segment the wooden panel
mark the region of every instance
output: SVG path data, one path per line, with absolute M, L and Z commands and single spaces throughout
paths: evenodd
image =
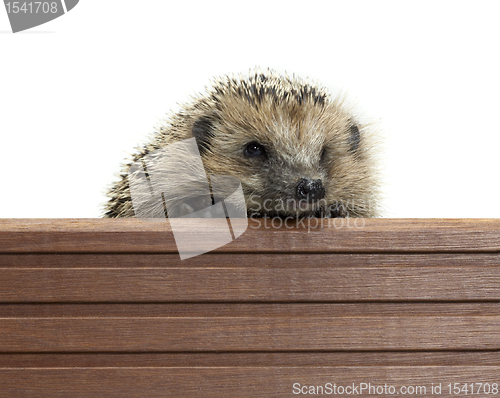
M 323 224 L 315 218 L 306 223 L 290 222 L 280 227 L 270 219 L 250 220 L 248 229 L 241 237 L 218 249 L 217 252 L 255 252 L 256 248 L 261 252 L 425 252 L 447 251 L 500 252 L 500 220 L 491 219 L 324 219 Z M 75 220 L 36 220 L 19 219 L 15 220 L 0 220 L 0 252 L 171 252 L 176 253 L 175 242 L 168 221 L 127 219 Z M 220 225 L 212 225 L 208 231 L 202 220 L 186 219 L 185 227 L 197 244 L 210 243 L 219 230 L 227 231 L 227 220 L 220 220 Z
M 221 351 L 366 350 L 427 350 L 440 349 L 449 350 L 500 349 L 500 316 L 363 316 L 341 317 L 209 317 L 190 317 L 167 318 L 158 317 L 96 318 L 31 318 L 1 319 L 0 352 L 135 351 L 139 352 L 156 351 Z
M 447 385 L 455 383 L 488 383 L 489 394 L 473 395 L 481 397 L 498 395 L 490 393 L 496 390 L 500 372 L 500 366 L 411 367 L 343 367 L 309 367 L 297 368 L 275 367 L 233 367 L 199 368 L 195 371 L 191 368 L 128 368 L 29 369 L 30 376 L 26 379 L 26 369 L 0 369 L 0 389 L 5 396 L 54 397 L 183 397 L 236 397 L 240 398 L 253 397 L 288 397 L 297 396 L 297 391 L 293 387 L 305 386 L 348 387 L 358 387 L 359 397 L 378 396 L 392 396 L 384 393 L 384 384 L 389 388 L 394 387 L 394 396 L 404 396 L 399 394 L 402 387 L 419 396 L 433 396 L 431 388 L 441 384 L 441 396 L 449 396 Z M 368 390 L 370 386 L 382 392 L 377 394 Z M 361 391 L 361 386 L 367 389 Z M 323 390 L 327 395 L 329 390 Z
M 319 268 L 234 268 L 102 268 L 98 269 L 58 268 L 45 269 L 41 268 L 0 268 L 0 302 L 156 302 L 161 301 L 178 302 L 225 301 L 314 301 L 445 300 L 451 301 L 468 300 L 500 300 L 500 267 L 408 267 L 399 266 L 385 267 L 369 267 L 357 266 L 349 268 L 343 267 Z
M 3 353 L 0 357 L 0 370 L 4 368 L 137 368 L 166 368 L 191 367 L 195 368 L 234 367 L 356 367 L 392 367 L 397 366 L 404 367 L 417 366 L 421 367 L 468 366 L 476 367 L 485 366 L 500 367 L 500 351 L 433 351 L 381 351 L 361 352 L 345 351 L 323 352 L 314 351 L 292 352 L 172 352 L 165 353 L 135 352 L 105 353 L 101 352 L 83 353 Z
M 348 385 L 370 383 L 374 386 L 424 386 L 427 390 L 420 396 L 449 396 L 448 383 L 500 383 L 500 220 L 385 220 L 330 220 L 345 225 L 263 225 L 270 220 L 251 221 L 248 231 L 235 241 L 211 253 L 181 261 L 168 222 L 126 219 L 122 220 L 0 220 L 0 397 L 254 397 L 297 396 L 294 382 L 303 386 Z M 443 386 L 441 394 L 431 392 L 432 384 Z M 366 391 L 356 396 L 399 396 L 385 393 L 368 395 Z M 192 238 L 205 239 L 202 228 Z M 482 391 L 474 396 L 496 396 Z
M 311 317 L 371 317 L 375 316 L 386 317 L 415 316 L 415 317 L 438 316 L 454 317 L 459 316 L 500 316 L 500 307 L 497 302 L 456 302 L 364 302 L 356 303 L 352 302 L 334 303 L 226 303 L 219 302 L 215 303 L 77 303 L 73 304 L 51 303 L 4 304 L 0 305 L 0 319 L 7 318 L 78 318 L 82 317 L 91 318 L 124 318 L 137 317 L 152 318 L 170 318 L 174 317 L 205 318 L 209 316 L 213 318 L 235 318 L 242 317 L 263 318 L 290 317 L 307 319 Z
M 419 253 L 407 254 L 403 253 L 383 254 L 335 253 L 314 254 L 316 253 L 296 254 L 281 253 L 277 256 L 267 253 L 263 254 L 256 251 L 250 254 L 226 253 L 225 254 L 209 253 L 183 260 L 176 254 L 148 253 L 124 253 L 120 254 L 112 253 L 101 254 L 89 253 L 85 254 L 75 253 L 71 254 L 63 253 L 0 254 L 0 269 L 12 267 L 19 269 L 26 268 L 59 268 L 63 269 L 82 268 L 198 268 L 202 267 L 213 268 L 289 268 L 371 267 L 398 266 L 406 268 L 413 267 L 430 267 L 439 266 L 446 267 L 481 268 L 491 266 L 500 267 L 500 253 Z

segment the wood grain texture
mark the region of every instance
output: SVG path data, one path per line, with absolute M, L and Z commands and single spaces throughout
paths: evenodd
M 475 382 L 488 383 L 498 383 L 500 366 L 462 366 L 448 367 L 432 366 L 428 367 L 420 366 L 408 367 L 396 366 L 338 367 L 254 367 L 176 368 L 130 368 L 30 369 L 30 377 L 26 379 L 26 369 L 0 369 L 0 389 L 5 396 L 54 397 L 198 397 L 293 397 L 293 386 L 297 383 L 301 386 L 324 386 L 329 383 L 344 387 L 354 385 L 360 387 L 362 383 L 376 387 L 387 385 L 399 392 L 402 387 L 407 388 L 418 387 L 419 396 L 431 396 L 431 387 L 441 383 L 444 391 L 440 396 L 449 396 L 446 385 L 450 383 L 471 383 Z M 357 396 L 364 397 L 378 395 L 363 389 Z M 480 397 L 491 396 L 483 393 Z M 379 396 L 392 396 L 384 393 Z
M 157 352 L 122 352 L 106 353 L 102 352 L 82 353 L 4 353 L 0 355 L 0 369 L 7 368 L 151 368 L 191 367 L 196 368 L 233 367 L 362 367 L 377 366 L 381 367 L 392 366 L 443 366 L 489 366 L 500 367 L 500 351 L 409 351 L 401 350 L 399 351 L 373 351 L 369 352 L 341 351 L 320 352 L 316 351 L 288 352 Z
M 358 225 L 264 225 L 265 220 L 253 221 L 242 237 L 212 252 L 180 261 L 169 222 L 146 220 L 11 220 L 0 220 L 0 397 L 294 397 L 293 385 L 355 384 L 424 386 L 428 389 L 421 396 L 436 396 L 430 393 L 431 384 L 500 383 L 500 220 L 422 219 L 358 219 Z M 192 235 L 195 240 L 210 239 L 217 226 L 206 235 L 202 227 Z M 444 390 L 441 396 L 453 396 Z M 474 396 L 496 396 L 483 393 Z
M 321 254 L 313 253 L 305 253 L 295 254 L 281 253 L 277 256 L 256 250 L 252 253 L 207 253 L 201 256 L 180 260 L 179 254 L 147 253 L 30 253 L 0 253 L 0 269 L 12 267 L 17 269 L 28 268 L 59 268 L 63 269 L 82 268 L 198 268 L 202 267 L 213 268 L 283 268 L 287 269 L 294 268 L 368 267 L 400 266 L 405 268 L 414 267 L 432 267 L 436 266 L 484 268 L 489 266 L 500 267 L 500 253 L 414 253 L 408 254 L 399 252 L 390 254 L 380 253 L 325 253 Z
M 270 302 L 252 303 L 228 303 L 218 302 L 216 303 L 48 303 L 4 304 L 0 305 L 0 318 L 75 318 L 79 317 L 94 318 L 128 318 L 132 317 L 167 318 L 179 317 L 202 318 L 209 316 L 215 318 L 259 317 L 282 318 L 338 317 L 409 316 L 445 316 L 449 317 L 464 316 L 500 316 L 500 307 L 497 302 L 353 302 L 331 303 L 274 303 Z
M 261 252 L 378 252 L 437 252 L 442 251 L 500 252 L 500 220 L 494 219 L 324 219 L 320 219 L 282 224 L 266 219 L 249 220 L 249 227 L 241 237 L 220 248 L 215 252 L 255 252 L 256 248 Z M 150 252 L 175 253 L 176 249 L 172 231 L 167 220 L 118 219 L 56 220 L 9 219 L 0 221 L 0 253 L 47 252 Z M 186 219 L 185 227 L 200 250 L 204 243 L 210 244 L 219 231 L 227 231 L 227 220 L 211 220 L 213 224 L 208 229 L 203 219 Z
M 259 301 L 369 301 L 392 300 L 400 301 L 423 300 L 445 300 L 450 301 L 473 300 L 500 300 L 500 267 L 406 267 L 402 266 L 382 267 L 369 267 L 357 266 L 350 268 L 250 268 L 124 268 L 87 268 L 58 268 L 44 269 L 40 268 L 0 269 L 0 302 L 187 302 L 218 301 L 240 302 Z
M 144 352 L 167 351 L 321 351 L 358 350 L 500 350 L 500 316 L 360 316 L 338 317 L 206 317 L 160 317 L 52 318 L 31 318 L 1 319 L 0 340 L 0 352 L 92 352 L 129 351 Z

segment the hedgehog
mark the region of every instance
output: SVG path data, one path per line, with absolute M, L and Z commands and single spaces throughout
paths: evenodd
M 225 175 L 235 177 L 242 185 L 247 217 L 379 217 L 379 183 L 376 158 L 377 151 L 376 140 L 369 123 L 363 123 L 355 116 L 342 95 L 332 98 L 324 87 L 295 76 L 281 75 L 271 70 L 254 69 L 247 75 L 228 75 L 214 80 L 212 86 L 207 88 L 205 94 L 197 95 L 156 129 L 146 144 L 138 148 L 131 160 L 123 164 L 120 178 L 109 190 L 103 216 L 107 218 L 139 216 L 132 202 L 129 171 L 132 165 L 152 156 L 155 152 L 172 144 L 193 138 L 207 175 Z M 199 210 L 215 201 L 202 196 L 194 187 L 197 183 L 191 182 L 170 187 L 171 193 L 181 206 L 175 214 L 166 209 L 160 197 L 152 200 L 142 217 L 179 217 Z M 189 160 L 181 152 L 176 156 L 179 168 L 189 167 Z M 161 177 L 168 182 L 170 171 Z

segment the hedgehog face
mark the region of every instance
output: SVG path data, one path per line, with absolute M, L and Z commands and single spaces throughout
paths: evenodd
M 338 103 L 319 103 L 312 98 L 307 98 L 300 103 L 293 101 L 276 102 L 271 96 L 263 96 L 257 104 L 240 95 L 221 97 L 215 112 L 198 118 L 193 125 L 193 134 L 197 139 L 204 163 L 208 174 L 232 174 L 240 180 L 245 194 L 248 214 L 252 216 L 307 217 L 319 216 L 326 217 L 365 216 L 371 214 L 367 211 L 366 182 L 370 177 L 366 159 L 360 154 L 364 144 L 359 126 L 352 121 L 352 117 L 344 111 Z
M 171 116 L 166 125 L 160 127 L 149 143 L 133 156 L 134 162 L 167 145 L 192 137 L 196 138 L 207 175 L 233 175 L 241 182 L 246 198 L 247 211 L 250 216 L 309 217 L 313 216 L 334 217 L 377 217 L 378 179 L 372 158 L 371 140 L 366 127 L 358 123 L 340 100 L 331 100 L 325 90 L 294 77 L 281 76 L 271 71 L 263 73 L 258 69 L 248 77 L 227 76 L 214 81 L 213 87 Z M 134 212 L 127 174 L 131 164 L 125 165 L 121 178 L 109 192 L 110 199 L 106 207 L 106 217 L 134 217 Z M 203 209 L 206 204 L 198 203 L 199 194 L 188 181 L 186 187 L 175 187 L 174 191 L 182 205 L 189 212 Z M 163 205 L 155 202 L 154 211 L 148 212 L 148 217 L 165 217 Z M 220 193 L 225 197 L 234 192 L 234 187 L 228 187 Z

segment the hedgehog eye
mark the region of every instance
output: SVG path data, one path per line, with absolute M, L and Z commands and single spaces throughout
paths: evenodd
M 257 142 L 252 142 L 248 144 L 247 144 L 244 149 L 244 154 L 249 157 L 257 157 L 265 155 L 266 153 L 264 146 L 260 144 Z

